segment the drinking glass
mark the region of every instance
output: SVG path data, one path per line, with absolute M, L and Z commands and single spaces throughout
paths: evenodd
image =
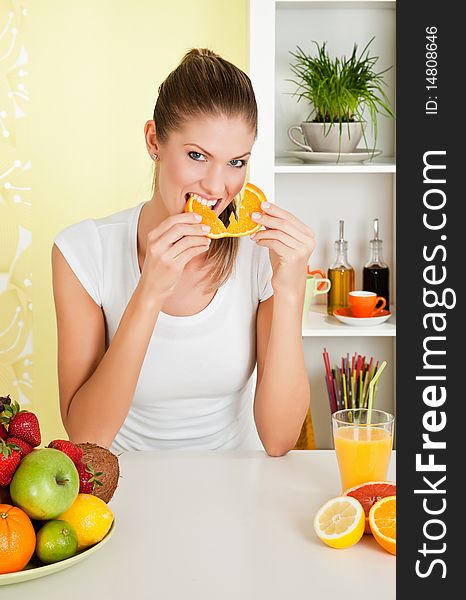
M 371 481 L 385 481 L 391 454 L 393 439 L 394 416 L 390 413 L 375 409 L 359 408 L 340 410 L 332 414 L 332 423 L 334 444 L 339 468 L 342 487 L 342 492 L 359 484 Z

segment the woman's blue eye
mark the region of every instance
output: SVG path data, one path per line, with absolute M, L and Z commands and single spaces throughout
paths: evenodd
M 230 164 L 234 167 L 239 168 L 243 167 L 247 164 L 245 160 L 239 159 L 234 159 L 230 161 Z M 232 163 L 242 163 L 240 164 L 234 164 Z
M 192 159 L 198 161 L 202 160 L 202 158 L 205 158 L 204 155 L 198 152 L 194 151 L 190 151 L 188 154 Z

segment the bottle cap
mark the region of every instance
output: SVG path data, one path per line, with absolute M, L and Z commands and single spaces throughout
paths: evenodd
M 339 239 L 335 241 L 335 248 L 337 251 L 340 250 L 345 250 L 347 247 L 347 241 L 344 240 L 344 221 L 340 219 L 339 224 Z
M 374 238 L 370 241 L 373 242 L 382 242 L 382 241 L 379 237 L 379 220 L 377 217 L 373 222 L 374 234 Z

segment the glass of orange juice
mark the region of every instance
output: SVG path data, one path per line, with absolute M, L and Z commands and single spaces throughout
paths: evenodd
M 394 417 L 392 414 L 380 410 L 360 408 L 336 411 L 332 416 L 333 436 L 335 449 L 338 462 L 343 491 L 360 484 L 370 481 L 385 481 L 392 449 Z

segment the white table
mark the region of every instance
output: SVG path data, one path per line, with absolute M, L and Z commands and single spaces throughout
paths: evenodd
M 357 545 L 345 550 L 334 550 L 322 544 L 315 535 L 312 522 L 316 510 L 328 499 L 340 493 L 338 472 L 334 452 L 330 450 L 316 451 L 294 451 L 282 458 L 271 458 L 262 452 L 209 452 L 190 453 L 130 452 L 120 456 L 122 476 L 119 486 L 110 504 L 116 518 L 115 534 L 103 548 L 85 560 L 59 573 L 27 582 L 0 587 L 0 598 L 11 600 L 45 599 L 50 600 L 114 599 L 157 600 L 301 600 L 308 597 L 317 600 L 362 600 L 376 597 L 380 600 L 395 598 L 395 558 L 379 547 L 372 536 L 366 535 Z M 388 477 L 395 480 L 395 452 Z

